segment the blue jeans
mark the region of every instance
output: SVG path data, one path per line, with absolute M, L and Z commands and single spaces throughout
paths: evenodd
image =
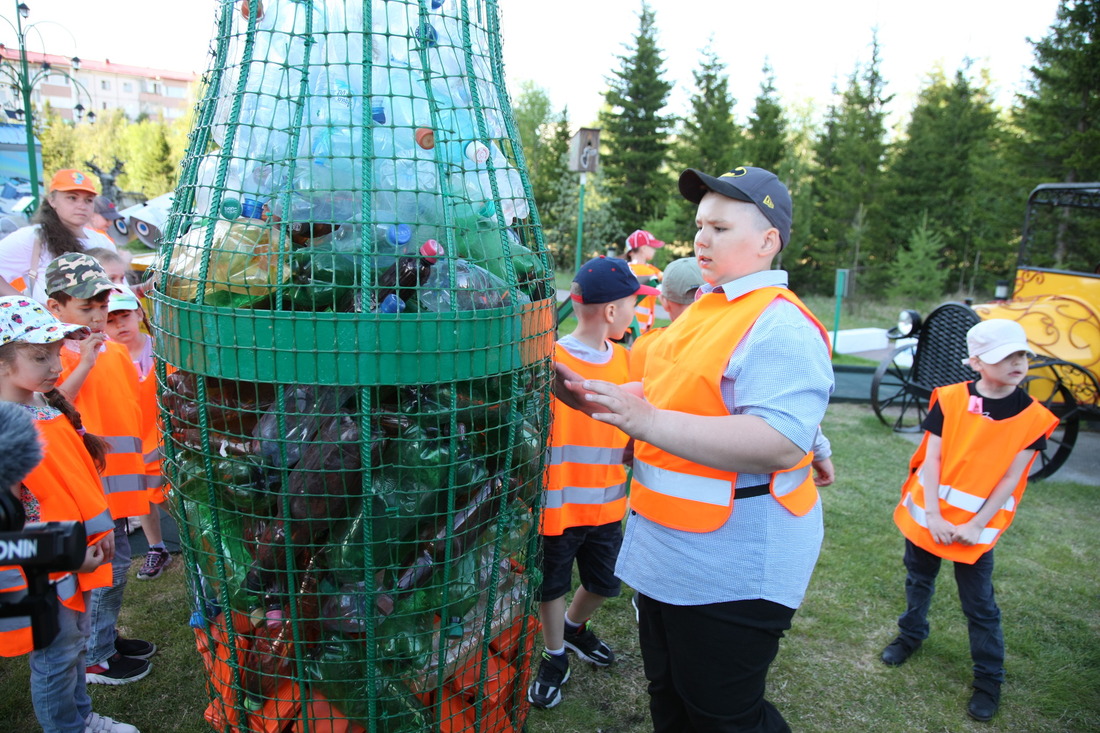
M 125 519 L 117 519 L 115 523 L 114 535 L 115 545 L 115 554 L 112 562 L 113 582 L 111 587 L 94 589 L 91 593 L 91 599 L 88 605 L 88 614 L 90 621 L 90 633 L 87 640 L 86 659 L 88 666 L 97 665 L 107 660 L 116 653 L 115 642 L 117 635 L 116 627 L 131 561 L 131 550 L 127 532 Z
M 86 689 L 84 655 L 85 643 L 89 629 L 89 618 L 87 612 L 77 612 L 62 605 L 58 614 L 59 634 L 46 649 L 32 651 L 29 656 L 31 697 L 36 716 L 45 733 L 84 733 L 85 721 L 92 711 L 92 705 Z M 85 593 L 85 604 L 90 594 Z
M 999 608 L 995 602 L 992 574 L 994 566 L 993 549 L 983 554 L 974 565 L 954 562 L 954 571 L 963 613 L 967 617 L 974 677 L 999 683 L 1004 682 L 1004 644 Z M 908 610 L 899 617 L 898 624 L 902 635 L 919 641 L 929 637 L 928 613 L 942 559 L 906 540 L 904 562 L 908 572 L 905 585 Z

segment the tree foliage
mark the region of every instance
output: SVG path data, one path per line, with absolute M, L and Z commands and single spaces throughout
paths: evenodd
M 609 108 L 600 112 L 600 121 L 607 152 L 601 156 L 601 164 L 609 190 L 613 192 L 612 209 L 616 226 L 616 239 L 623 240 L 628 233 L 645 222 L 662 217 L 670 192 L 666 162 L 670 144 L 666 138 L 672 119 L 661 114 L 672 85 L 663 79 L 663 58 L 657 45 L 655 15 L 648 5 L 643 3 L 640 15 L 639 30 L 627 54 L 619 57 L 620 67 L 610 79 L 605 99 Z
M 774 83 L 774 73 L 769 63 L 765 62 L 762 72 L 764 79 L 762 83 L 751 114 L 744 146 L 743 161 L 748 164 L 776 172 L 786 156 L 788 144 L 787 133 L 787 125 L 782 107 L 779 101 Z
M 942 233 L 933 228 L 927 213 L 922 213 L 911 233 L 907 247 L 902 248 L 889 268 L 890 284 L 887 292 L 892 297 L 917 302 L 933 300 L 941 296 L 944 292 L 950 272 L 942 267 L 943 253 L 946 241 Z

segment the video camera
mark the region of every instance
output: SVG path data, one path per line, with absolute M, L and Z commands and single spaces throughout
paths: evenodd
M 0 403 L 0 566 L 20 566 L 26 579 L 26 589 L 0 594 L 0 619 L 30 616 L 34 649 L 42 649 L 49 645 L 58 633 L 59 598 L 49 579 L 49 573 L 76 570 L 84 563 L 86 549 L 86 533 L 82 522 L 54 522 L 25 524 L 25 514 L 22 504 L 11 491 L 42 460 L 36 432 L 26 412 L 16 404 Z

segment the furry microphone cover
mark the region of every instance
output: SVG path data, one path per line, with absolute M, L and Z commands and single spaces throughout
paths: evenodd
M 10 402 L 0 402 L 0 490 L 6 490 L 17 486 L 38 464 L 43 456 L 38 434 L 29 415 L 24 407 Z

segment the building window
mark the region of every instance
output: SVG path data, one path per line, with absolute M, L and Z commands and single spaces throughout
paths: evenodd
M 133 83 L 124 81 L 122 84 L 122 91 L 128 93 L 133 93 Z
M 183 99 L 186 97 L 186 87 L 179 86 L 165 85 L 164 90 L 164 94 L 170 98 Z
M 100 80 L 100 89 L 104 91 L 108 91 L 112 88 L 109 80 Z

